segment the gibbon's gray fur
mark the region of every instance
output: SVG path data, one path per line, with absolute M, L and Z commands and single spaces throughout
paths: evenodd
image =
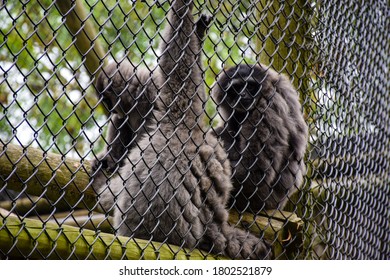
M 222 254 L 232 258 L 254 259 L 270 257 L 270 250 L 265 242 L 246 231 L 235 228 L 228 224 L 228 212 L 226 208 L 232 187 L 230 179 L 231 171 L 227 155 L 215 136 L 211 133 L 207 133 L 202 121 L 205 98 L 204 84 L 199 59 L 201 52 L 201 43 L 195 32 L 196 26 L 192 14 L 193 2 L 188 0 L 178 0 L 173 2 L 170 10 L 165 34 L 162 38 L 162 54 L 159 61 L 158 75 L 160 86 L 147 133 L 139 139 L 125 159 L 124 165 L 119 171 L 119 175 L 114 177 L 108 183 L 101 175 L 95 178 L 94 187 L 100 197 L 103 209 L 107 211 L 114 210 L 114 223 L 118 234 L 122 235 L 174 244 L 191 249 L 198 248 L 217 254 Z
M 101 168 L 112 174 L 119 167 L 123 166 L 125 157 L 133 146 L 135 146 L 137 142 L 149 129 L 150 120 L 152 116 L 151 112 L 156 104 L 155 100 L 160 86 L 158 75 L 153 75 L 153 72 L 142 68 L 135 68 L 128 61 L 124 61 L 119 64 L 114 62 L 108 65 L 99 75 L 96 84 L 96 89 L 101 95 L 106 108 L 113 114 L 109 123 L 107 134 L 105 140 L 107 144 L 105 151 L 99 154 L 93 162 L 93 170 Z M 200 41 L 203 41 L 208 22 L 204 16 L 196 25 L 196 33 Z M 201 63 L 200 55 L 198 55 L 198 63 Z
M 106 150 L 99 154 L 93 163 L 93 167 L 96 171 L 100 167 L 111 173 L 118 167 L 123 166 L 126 156 L 130 150 L 149 129 L 149 125 L 152 114 L 159 85 L 159 81 L 152 72 L 141 68 L 134 69 L 132 65 L 125 61 L 120 64 L 112 63 L 106 67 L 100 74 L 96 83 L 96 89 L 102 96 L 107 109 L 113 114 L 109 123 L 106 141 L 107 145 Z
M 283 209 L 288 199 L 288 195 L 302 184 L 305 171 L 304 158 L 308 137 L 308 129 L 303 117 L 297 92 L 289 80 L 275 71 L 262 65 L 249 65 L 241 64 L 224 71 L 218 79 L 212 94 L 224 123 L 216 129 L 216 134 L 222 139 L 232 165 L 234 189 L 232 193 L 232 203 L 237 210 L 255 213 L 265 209 Z

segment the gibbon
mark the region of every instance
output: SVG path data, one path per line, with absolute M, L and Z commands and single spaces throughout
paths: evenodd
M 122 61 L 120 64 L 113 62 L 103 69 L 99 75 L 96 84 L 96 89 L 101 96 L 106 108 L 113 114 L 108 125 L 107 137 L 105 137 L 106 147 L 105 151 L 100 153 L 93 162 L 93 170 L 101 168 L 111 174 L 119 167 L 123 166 L 125 157 L 138 141 L 149 129 L 150 120 L 153 117 L 151 113 L 157 102 L 155 102 L 160 83 L 157 75 L 153 75 L 152 71 L 140 67 L 135 68 L 127 61 Z M 209 19 L 203 17 L 196 23 L 196 33 L 200 41 L 203 40 Z M 201 64 L 200 54 L 198 57 L 198 63 Z
M 308 139 L 308 129 L 303 116 L 302 109 L 297 91 L 286 77 L 263 65 L 251 65 L 241 64 L 224 71 L 218 79 L 212 91 L 212 95 L 224 124 L 216 128 L 216 135 L 222 139 L 224 147 L 227 150 L 232 167 L 232 175 L 234 187 L 231 202 L 237 210 L 257 213 L 262 210 L 273 209 L 282 209 L 288 200 L 288 196 L 302 184 L 305 171 L 304 156 Z

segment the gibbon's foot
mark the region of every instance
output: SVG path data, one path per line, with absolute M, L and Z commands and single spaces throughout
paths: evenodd
M 227 240 L 226 253 L 233 258 L 244 259 L 270 259 L 272 256 L 272 250 L 270 245 L 266 242 L 246 231 L 237 228 L 233 228 L 228 230 L 232 233 L 226 235 Z

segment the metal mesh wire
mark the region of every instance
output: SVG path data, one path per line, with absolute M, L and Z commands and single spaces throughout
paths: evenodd
M 140 85 L 140 96 L 150 88 L 159 87 L 148 73 L 157 73 L 170 4 L 162 1 L 42 0 L 4 1 L 0 5 L 1 36 L 0 43 L 0 259 L 210 259 L 222 257 L 202 247 L 189 249 L 184 244 L 170 244 L 168 232 L 164 240 L 143 239 L 118 235 L 118 221 L 112 220 L 112 211 L 116 205 L 105 211 L 101 209 L 100 193 L 93 188 L 95 172 L 104 171 L 108 189 L 119 175 L 125 185 L 129 177 L 119 173 L 131 150 L 138 145 L 139 137 L 146 130 L 146 139 L 153 136 L 153 132 L 147 131 L 148 119 L 158 118 L 152 109 L 159 96 L 140 97 L 130 111 L 123 102 L 125 93 L 136 94 L 131 85 L 135 78 Z M 204 117 L 198 117 L 195 126 L 208 127 L 215 133 L 223 122 L 236 116 L 222 116 L 217 113 L 221 104 L 209 95 L 218 87 L 217 79 L 230 67 L 260 63 L 286 75 L 298 91 L 309 133 L 309 141 L 305 155 L 306 175 L 294 193 L 289 193 L 286 202 L 270 209 L 252 209 L 229 204 L 230 225 L 243 228 L 270 243 L 275 259 L 390 259 L 389 209 L 390 201 L 390 109 L 389 96 L 390 6 L 385 0 L 367 1 L 232 1 L 195 1 L 194 15 L 206 14 L 212 17 L 202 47 L 203 78 L 207 97 L 202 106 Z M 99 73 L 105 73 L 111 89 L 120 96 L 110 101 L 99 93 L 97 81 Z M 142 118 L 135 129 L 130 127 L 133 119 L 129 112 L 135 112 Z M 114 78 L 105 67 L 109 63 L 115 65 Z M 245 199 L 260 200 L 265 199 L 246 192 Z M 183 111 L 196 113 L 192 101 Z M 187 135 L 182 147 L 196 141 Z M 258 141 L 255 135 L 247 138 L 247 143 Z M 120 110 L 124 111 L 124 119 L 116 118 Z M 123 73 L 123 69 L 133 69 L 135 74 Z M 109 130 L 121 132 L 108 137 Z M 235 184 L 237 194 L 244 186 Z M 170 133 L 165 139 L 169 149 Z M 158 228 L 159 213 L 154 214 Z M 182 120 L 169 119 L 176 124 Z M 188 99 L 196 100 L 196 93 Z

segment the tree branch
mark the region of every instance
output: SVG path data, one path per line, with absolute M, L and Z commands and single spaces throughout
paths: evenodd
M 4 145 L 0 143 L 0 183 L 8 189 L 20 192 L 25 192 L 31 195 L 43 197 L 53 202 L 57 206 L 65 207 L 69 209 L 76 207 L 90 209 L 95 209 L 97 204 L 96 195 L 92 188 L 88 188 L 90 183 L 90 163 L 87 161 L 80 163 L 80 161 L 72 159 L 67 159 L 60 155 L 52 153 L 47 153 L 38 149 L 32 148 L 24 148 L 10 144 Z
M 15 258 L 43 259 L 126 259 L 135 260 L 146 259 L 150 260 L 161 259 L 197 260 L 210 259 L 222 259 L 224 258 L 214 256 L 196 249 L 189 251 L 174 245 L 164 244 L 125 237 L 118 237 L 111 234 L 104 233 L 87 230 L 65 225 L 59 226 L 53 223 L 42 223 L 41 221 L 32 219 L 25 219 L 21 220 L 14 215 L 0 210 L 0 217 L 6 217 L 6 219 L 0 219 L 0 251 L 6 252 L 7 256 Z
M 96 194 L 90 186 L 91 165 L 88 161 L 81 162 L 73 159 L 66 159 L 59 155 L 45 152 L 34 148 L 24 148 L 10 144 L 4 145 L 0 143 L 0 183 L 8 189 L 45 198 L 52 201 L 52 205 L 66 207 L 73 211 L 75 207 L 98 211 Z M 230 222 L 239 227 L 249 230 L 256 235 L 272 241 L 274 253 L 279 258 L 292 258 L 301 250 L 303 237 L 303 221 L 293 213 L 274 210 L 255 216 L 249 213 L 239 214 L 232 210 L 230 214 Z M 2 240 L 6 237 L 11 243 L 12 237 L 8 236 L 0 236 Z M 0 230 L 0 234 L 5 235 L 4 231 L 8 232 L 12 229 Z M 84 232 L 84 229 L 77 229 L 77 233 Z M 75 228 L 68 232 L 72 234 Z M 91 238 L 92 232 L 86 238 Z M 17 228 L 13 220 L 12 225 Z M 97 238 L 95 231 L 93 237 Z M 8 225 L 9 215 L 6 220 Z M 32 223 L 32 228 L 36 225 Z M 24 218 L 23 223 L 27 221 Z
M 56 5 L 65 19 L 65 23 L 72 35 L 76 38 L 75 45 L 78 50 L 83 57 L 85 56 L 85 66 L 91 76 L 96 76 L 99 72 L 101 68 L 105 54 L 102 47 L 97 39 L 97 33 L 91 22 L 89 21 L 84 5 L 78 0 L 74 1 L 68 0 L 64 0 L 60 1 L 56 1 Z

